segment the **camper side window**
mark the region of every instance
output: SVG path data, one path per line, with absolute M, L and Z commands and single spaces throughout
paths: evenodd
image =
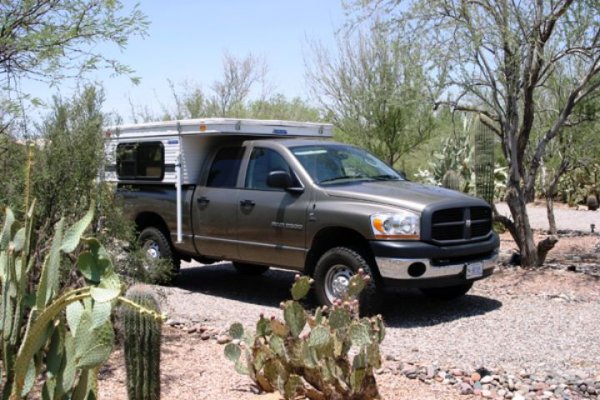
M 145 142 L 143 143 L 125 143 L 117 145 L 117 173 L 120 180 L 163 180 L 165 168 L 164 159 L 164 145 L 160 142 Z

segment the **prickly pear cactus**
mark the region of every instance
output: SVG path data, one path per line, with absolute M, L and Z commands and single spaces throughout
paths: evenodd
M 124 347 L 127 377 L 127 388 L 129 400 L 145 400 L 160 399 L 160 357 L 161 335 L 161 320 L 157 319 L 153 314 L 141 312 L 130 308 L 124 308 L 122 315 L 124 327 Z M 159 304 L 150 286 L 144 285 L 134 285 L 126 292 L 126 298 L 146 309 L 151 310 L 156 314 L 160 313 Z
M 234 362 L 236 371 L 250 376 L 264 392 L 278 391 L 286 400 L 301 396 L 312 398 L 340 398 L 354 400 L 378 399 L 379 395 L 373 372 L 381 366 L 380 344 L 385 336 L 385 329 L 381 316 L 360 319 L 358 315 L 358 303 L 356 297 L 364 287 L 367 277 L 361 270 L 359 273 L 351 278 L 349 294 L 346 299 L 336 301 L 331 309 L 318 307 L 312 315 L 304 309 L 299 302 L 308 293 L 312 281 L 307 277 L 297 276 L 291 290 L 293 300 L 282 303 L 283 321 L 273 316 L 266 319 L 262 314 L 257 323 L 255 332 L 245 332 L 241 324 L 233 323 L 229 333 L 235 340 L 224 347 L 225 357 Z
M 491 205 L 494 200 L 494 196 L 495 178 L 494 174 L 495 152 L 495 137 L 491 128 L 478 118 L 474 125 L 474 161 L 476 194 L 485 200 Z
M 41 383 L 41 399 L 97 399 L 97 376 L 99 367 L 109 356 L 113 348 L 113 332 L 110 317 L 115 305 L 121 301 L 121 284 L 106 251 L 95 238 L 81 238 L 93 217 L 93 205 L 83 218 L 70 227 L 65 227 L 64 220 L 60 220 L 56 226 L 53 238 L 41 268 L 38 279 L 32 276 L 36 260 L 33 248 L 33 220 L 34 200 L 21 227 L 10 210 L 6 210 L 3 229 L 0 233 L 0 324 L 3 374 L 5 379 L 1 383 L 2 400 L 25 398 L 36 381 Z M 60 292 L 59 277 L 60 264 L 67 260 L 66 254 L 72 253 L 78 248 L 77 266 L 85 286 Z M 146 310 L 127 300 L 129 306 L 139 311 Z
M 460 174 L 453 170 L 448 170 L 444 175 L 442 179 L 442 183 L 443 187 L 450 189 L 459 191 L 461 188 L 461 179 Z

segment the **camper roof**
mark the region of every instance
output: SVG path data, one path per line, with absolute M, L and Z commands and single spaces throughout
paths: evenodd
M 206 118 L 204 119 L 194 119 L 125 125 L 109 127 L 105 129 L 106 136 L 112 138 L 118 137 L 122 138 L 127 137 L 177 135 L 206 134 L 270 135 L 279 136 L 332 137 L 332 124 L 274 120 L 241 119 L 225 118 Z

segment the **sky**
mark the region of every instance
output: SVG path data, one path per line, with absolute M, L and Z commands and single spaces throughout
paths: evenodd
M 115 46 L 102 50 L 135 69 L 135 75 L 141 77 L 141 83 L 135 87 L 126 76 L 112 77 L 107 71 L 88 77 L 102 83 L 106 93 L 105 112 L 117 111 L 128 123 L 131 117 L 129 101 L 138 107 L 146 107 L 158 114 L 163 106 L 173 104 L 167 78 L 177 84 L 187 81 L 198 83 L 203 89 L 208 90 L 211 84 L 222 77 L 222 62 L 224 51 L 241 59 L 250 53 L 265 60 L 269 68 L 268 79 L 274 86 L 275 92 L 291 97 L 309 98 L 304 76 L 305 70 L 305 59 L 310 53 L 308 40 L 318 40 L 327 47 L 335 46 L 334 32 L 343 25 L 346 17 L 340 0 L 140 0 L 140 7 L 151 23 L 146 38 L 132 38 L 126 49 L 121 51 Z M 51 90 L 33 86 L 34 95 L 46 101 L 58 90 L 62 96 L 70 96 L 73 84 L 64 83 L 60 88 Z M 135 1 L 123 0 L 126 8 L 131 9 Z

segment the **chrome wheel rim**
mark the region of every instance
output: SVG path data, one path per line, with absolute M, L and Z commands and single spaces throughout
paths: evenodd
M 160 249 L 158 243 L 152 240 L 149 240 L 145 242 L 144 249 L 145 247 L 147 257 L 151 259 L 156 259 L 160 258 L 161 254 Z
M 325 293 L 330 303 L 333 303 L 334 300 L 343 298 L 347 292 L 350 280 L 354 273 L 354 271 L 345 265 L 338 264 L 331 267 L 327 272 L 325 279 Z

